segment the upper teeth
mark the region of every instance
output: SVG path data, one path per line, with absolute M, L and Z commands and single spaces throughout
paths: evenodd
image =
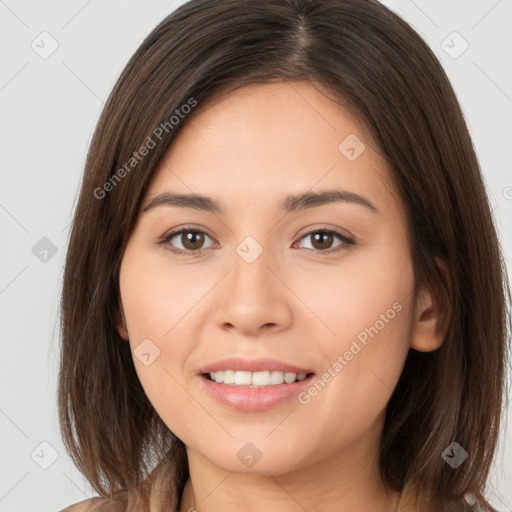
M 214 382 L 238 386 L 260 386 L 277 385 L 285 383 L 294 383 L 296 380 L 301 381 L 306 377 L 306 373 L 298 374 L 290 372 L 274 371 L 265 371 L 253 372 L 245 371 L 223 370 L 225 371 L 210 372 L 210 376 Z

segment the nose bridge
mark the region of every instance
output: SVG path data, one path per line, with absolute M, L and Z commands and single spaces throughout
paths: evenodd
M 242 240 L 235 249 L 235 255 L 233 261 L 234 266 L 233 273 L 231 277 L 233 284 L 232 293 L 253 294 L 265 294 L 269 293 L 272 286 L 270 282 L 271 273 L 268 267 L 272 265 L 272 251 L 269 245 L 268 236 L 265 241 L 266 246 L 257 241 L 255 237 L 249 235 Z
M 232 270 L 227 277 L 227 286 L 216 309 L 216 321 L 220 324 L 230 324 L 241 331 L 247 333 L 267 324 L 274 324 L 284 326 L 290 319 L 289 307 L 286 303 L 286 290 L 273 273 L 276 272 L 272 250 L 259 243 L 255 237 L 247 236 L 235 247 Z M 268 241 L 269 237 L 264 238 Z

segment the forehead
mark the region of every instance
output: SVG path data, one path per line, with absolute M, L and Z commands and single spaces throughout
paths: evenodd
M 197 106 L 178 133 L 161 160 L 152 178 L 147 197 L 169 189 L 183 193 L 199 193 L 218 198 L 224 204 L 243 196 L 244 201 L 259 201 L 263 198 L 281 198 L 284 192 L 289 193 L 338 188 L 375 197 L 376 202 L 382 202 L 385 196 L 394 196 L 390 182 L 390 169 L 387 162 L 380 154 L 364 125 L 348 108 L 332 100 L 318 85 L 307 82 L 278 82 L 267 84 L 254 84 L 211 98 Z

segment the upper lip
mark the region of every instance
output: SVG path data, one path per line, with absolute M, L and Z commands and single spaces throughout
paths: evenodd
M 280 371 L 298 374 L 304 374 L 313 373 L 312 370 L 301 368 L 275 359 L 267 358 L 247 359 L 239 357 L 229 357 L 203 366 L 199 371 L 200 374 L 228 370 L 256 372 L 261 371 Z

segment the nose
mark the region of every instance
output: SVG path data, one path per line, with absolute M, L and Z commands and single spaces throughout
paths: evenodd
M 216 300 L 215 320 L 217 325 L 224 329 L 232 330 L 243 336 L 259 336 L 263 330 L 272 329 L 276 331 L 288 328 L 292 320 L 292 306 L 293 294 L 279 276 L 282 273 L 275 262 L 270 256 L 270 251 L 264 250 L 252 263 L 237 254 L 234 259 L 234 266 L 224 278 L 219 294 Z

